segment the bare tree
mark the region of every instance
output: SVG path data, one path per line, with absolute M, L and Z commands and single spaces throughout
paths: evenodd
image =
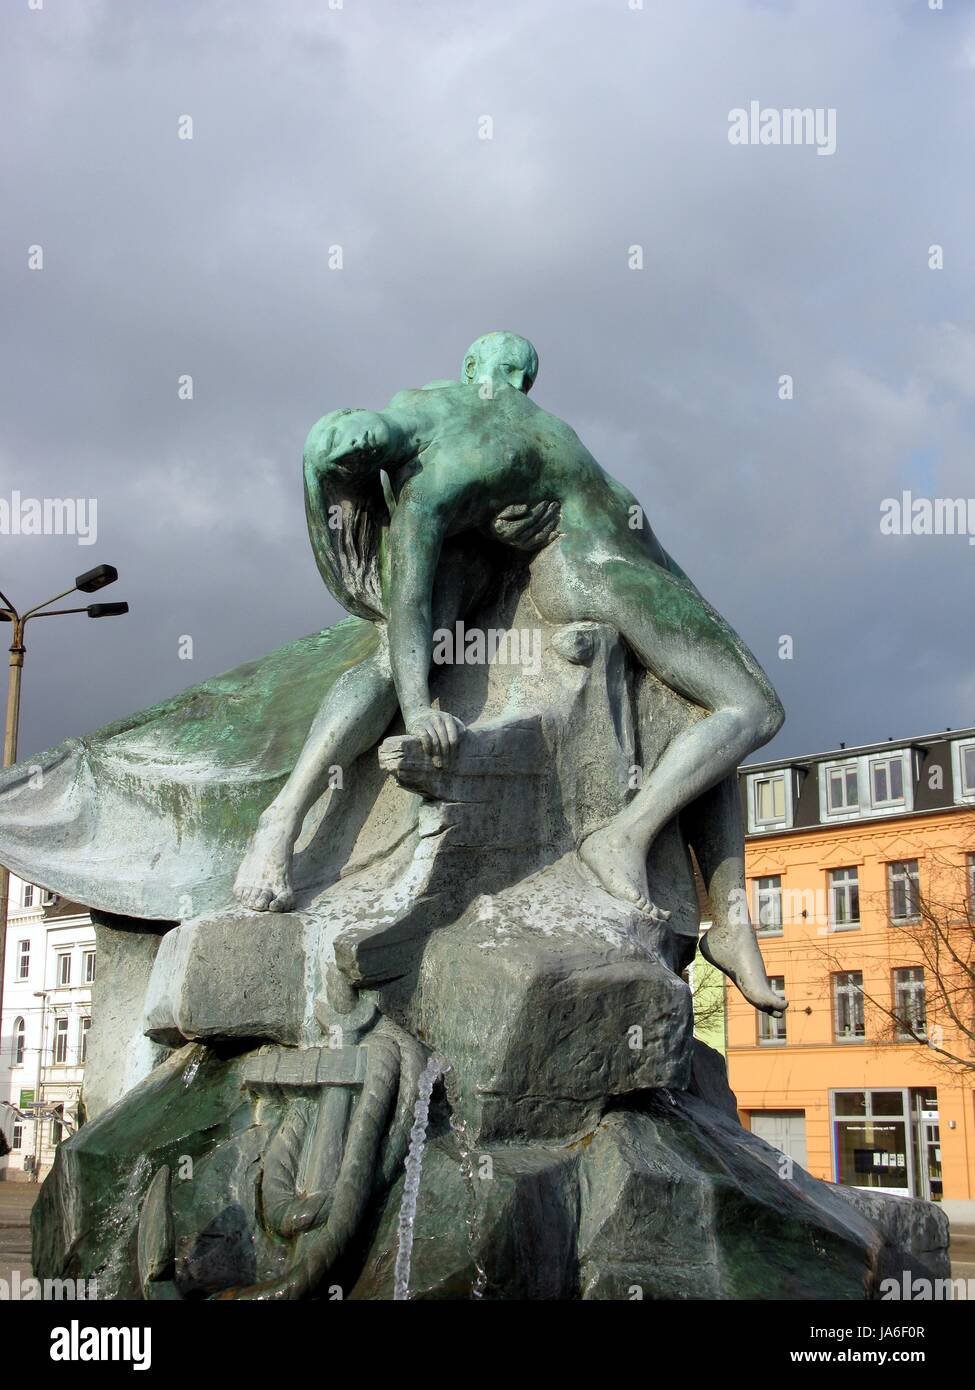
M 923 970 L 923 1005 L 899 1002 L 895 991 L 883 996 L 861 987 L 862 996 L 882 1022 L 879 1040 L 902 1043 L 911 1040 L 926 1047 L 935 1062 L 956 1076 L 975 1072 L 975 880 L 969 855 L 967 872 L 961 873 L 958 861 L 936 854 L 926 859 L 925 886 L 921 885 L 912 860 L 893 861 L 891 882 L 896 884 L 897 902 L 892 902 L 890 886 L 880 906 L 890 922 L 891 963 L 900 962 L 895 968 Z M 836 970 L 828 946 L 820 949 Z M 918 998 L 905 986 L 907 996 Z
M 714 967 L 709 965 L 701 956 L 697 956 L 692 965 L 685 971 L 683 976 L 691 991 L 695 1031 L 705 1033 L 719 1025 L 723 1026 L 725 1011 L 725 997 L 724 976 Z

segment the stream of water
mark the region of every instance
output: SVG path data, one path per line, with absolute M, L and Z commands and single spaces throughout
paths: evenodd
M 405 1178 L 398 1222 L 398 1248 L 394 1271 L 394 1301 L 408 1301 L 413 1247 L 414 1229 L 427 1133 L 431 1095 L 434 1086 L 448 1067 L 443 1059 L 433 1054 L 428 1060 L 420 1077 L 405 1165 Z

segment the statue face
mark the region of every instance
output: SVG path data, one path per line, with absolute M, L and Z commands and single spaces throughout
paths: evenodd
M 530 389 L 537 369 L 537 357 L 534 349 L 528 341 L 516 334 L 496 332 L 484 336 L 476 341 L 467 352 L 464 364 L 464 379 L 475 383 L 487 378 L 495 385 L 506 384 L 526 394 Z
M 349 412 L 336 419 L 328 450 L 331 461 L 354 471 L 370 471 L 379 467 L 396 451 L 397 433 L 383 414 L 362 410 Z

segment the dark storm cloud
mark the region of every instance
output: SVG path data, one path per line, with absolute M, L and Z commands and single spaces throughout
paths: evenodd
M 662 539 L 768 666 L 790 713 L 777 745 L 790 752 L 975 722 L 970 626 L 975 550 L 961 537 L 881 537 L 880 501 L 906 487 L 942 496 L 969 496 L 975 378 L 970 133 L 975 47 L 966 17 L 912 3 L 770 4 L 539 0 L 532 4 L 348 0 L 336 11 L 321 0 L 45 0 L 39 12 L 11 0 L 2 13 L 3 159 L 4 428 L 0 448 L 0 495 L 97 498 L 99 544 L 80 548 L 70 537 L 1 537 L 0 585 L 16 599 L 42 597 L 101 558 L 118 564 L 131 617 L 97 625 L 75 617 L 37 626 L 30 642 L 22 746 L 25 753 L 109 720 L 334 619 L 304 537 L 299 464 L 302 439 L 318 414 L 341 404 L 381 405 L 397 388 L 457 372 L 464 347 L 477 334 L 504 325 L 531 336 L 541 353 L 538 401 L 569 419 L 602 462 L 638 493 Z M 728 112 L 755 99 L 765 106 L 836 107 L 837 151 L 729 145 Z M 945 245 L 945 270 L 927 269 L 929 244 Z M 27 247 L 44 246 L 44 271 L 27 271 Z M 795 377 L 795 400 L 778 400 L 778 377 Z M 193 402 L 176 398 L 183 373 L 194 377 Z M 177 139 L 179 116 L 193 116 L 193 141 Z M 794 638 L 794 660 L 778 660 L 780 635 Z M 328 269 L 329 246 L 342 245 L 344 269 Z M 630 246 L 643 247 L 644 270 L 628 269 Z M 192 662 L 178 659 L 182 635 L 194 638 Z M 493 140 L 477 139 L 483 115 L 494 120 Z

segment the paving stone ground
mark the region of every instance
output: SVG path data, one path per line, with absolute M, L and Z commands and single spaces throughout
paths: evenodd
M 955 1223 L 952 1228 L 952 1237 L 950 1250 L 951 1258 L 952 1279 L 964 1279 L 969 1281 L 969 1288 L 975 1290 L 975 1225 L 963 1225 Z
M 19 1269 L 22 1280 L 30 1277 L 30 1213 L 40 1190 L 40 1184 L 5 1182 L 0 1182 L 0 1279 L 9 1282 L 14 1269 Z

